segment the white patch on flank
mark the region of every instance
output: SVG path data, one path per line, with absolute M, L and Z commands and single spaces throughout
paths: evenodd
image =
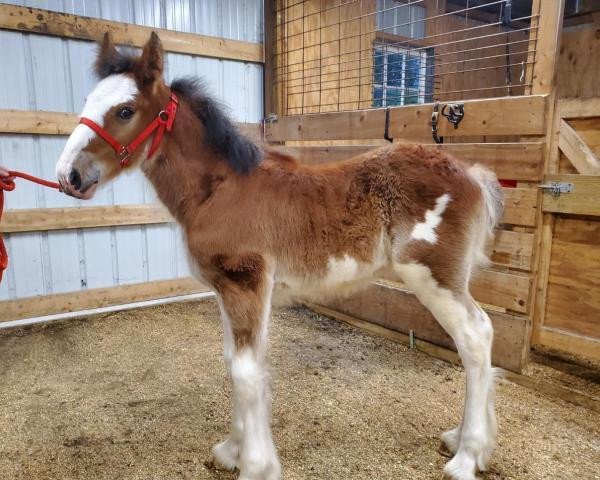
M 346 253 L 342 259 L 331 257 L 328 260 L 327 274 L 324 282 L 329 285 L 333 285 L 353 281 L 357 277 L 359 269 L 358 261 L 347 254 Z
M 425 214 L 425 221 L 417 223 L 414 227 L 410 237 L 413 239 L 426 241 L 432 244 L 436 243 L 437 239 L 437 234 L 435 230 L 440 224 L 442 219 L 442 215 L 446 208 L 451 198 L 449 194 L 444 194 L 438 198 L 437 198 L 435 206 L 433 210 L 427 210 Z
M 88 96 L 81 116 L 89 118 L 101 126 L 104 124 L 104 117 L 110 108 L 119 104 L 133 100 L 139 92 L 135 82 L 132 78 L 124 74 L 118 74 L 107 77 L 99 82 L 96 87 Z M 67 179 L 72 167 L 73 162 L 81 151 L 89 144 L 96 134 L 92 129 L 80 123 L 71 134 L 66 144 L 56 167 L 57 178 Z

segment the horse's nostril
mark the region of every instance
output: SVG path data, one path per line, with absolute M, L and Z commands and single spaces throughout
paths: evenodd
M 69 174 L 69 178 L 68 179 L 71 186 L 77 190 L 81 190 L 80 189 L 82 185 L 82 179 L 80 174 L 76 169 L 72 169 Z

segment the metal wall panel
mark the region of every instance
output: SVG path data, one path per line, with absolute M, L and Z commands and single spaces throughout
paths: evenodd
M 190 272 L 181 233 L 175 225 L 148 225 L 4 235 L 12 262 L 0 288 L 0 300 L 188 276 Z M 0 69 L 0 108 L 80 112 L 86 96 L 96 83 L 91 69 L 96 48 L 95 43 L 34 34 L 0 31 L 0 62 L 11 69 Z M 256 42 L 262 41 L 262 0 L 58 0 L 30 1 L 10 1 L 10 3 L 150 26 Z M 262 65 L 168 53 L 165 75 L 168 81 L 179 76 L 194 75 L 203 78 L 211 92 L 225 104 L 236 121 L 259 122 L 262 117 Z M 154 190 L 139 171 L 121 177 L 97 193 L 94 199 L 85 203 L 26 182 L 20 182 L 17 189 L 6 196 L 6 209 L 62 207 L 151 203 L 157 199 Z M 48 178 L 53 178 L 55 164 L 67 137 L 2 134 L 0 138 L 0 163 Z

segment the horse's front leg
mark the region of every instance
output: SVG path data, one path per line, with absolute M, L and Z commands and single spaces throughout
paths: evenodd
M 267 329 L 270 313 L 273 282 L 271 273 L 264 262 L 255 259 L 251 262 L 241 260 L 242 265 L 234 268 L 243 270 L 217 280 L 219 301 L 224 327 L 224 356 L 232 381 L 233 393 L 232 429 L 229 438 L 213 447 L 213 452 L 216 462 L 229 469 L 239 468 L 240 472 L 239 480 L 278 480 L 280 476 L 280 467 L 272 437 L 270 421 L 270 386 L 267 368 Z

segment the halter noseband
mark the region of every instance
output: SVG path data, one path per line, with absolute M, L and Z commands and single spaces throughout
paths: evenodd
M 140 145 L 151 135 L 156 131 L 147 158 L 150 158 L 157 150 L 166 131 L 171 132 L 177 111 L 178 103 L 178 97 L 173 93 L 171 93 L 169 102 L 164 109 L 160 111 L 153 121 L 133 140 L 127 145 L 123 145 L 112 136 L 102 127 L 92 120 L 85 117 L 81 117 L 79 123 L 86 125 L 93 130 L 113 148 L 117 154 L 121 168 L 125 167 L 128 163 L 131 156 Z

